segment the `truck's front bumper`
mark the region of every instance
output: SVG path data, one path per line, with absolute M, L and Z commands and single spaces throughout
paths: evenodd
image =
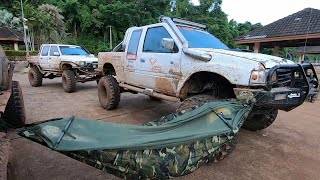
M 288 65 L 276 66 L 268 71 L 267 85 L 260 89 L 240 88 L 234 88 L 234 92 L 238 99 L 244 99 L 254 101 L 256 106 L 278 109 L 282 110 L 289 111 L 301 105 L 304 101 L 308 101 L 313 102 L 317 98 L 319 90 L 319 85 L 318 78 L 315 71 L 313 66 L 310 64 L 296 64 L 294 65 Z M 280 77 L 277 82 L 272 82 L 271 78 L 272 78 L 273 73 L 277 73 L 277 76 Z

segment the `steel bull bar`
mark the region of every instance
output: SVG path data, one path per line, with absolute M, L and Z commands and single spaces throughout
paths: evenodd
M 286 111 L 289 111 L 301 105 L 306 101 L 314 102 L 318 95 L 319 89 L 319 80 L 316 73 L 314 66 L 311 64 L 294 64 L 290 65 L 281 65 L 275 66 L 267 71 L 267 84 L 259 89 L 251 89 L 235 88 L 234 90 L 237 98 L 242 99 L 246 98 L 255 101 L 255 105 L 262 107 L 278 109 Z

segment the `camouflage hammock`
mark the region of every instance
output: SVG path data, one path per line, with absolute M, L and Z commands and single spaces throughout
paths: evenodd
M 19 129 L 18 133 L 23 136 L 35 141 L 46 145 L 54 150 L 58 151 L 78 160 L 102 170 L 127 179 L 165 179 L 182 176 L 191 173 L 205 163 L 218 161 L 231 153 L 237 141 L 238 132 L 245 119 L 251 110 L 251 106 L 247 106 L 240 102 L 231 102 L 219 101 L 205 104 L 199 107 L 195 107 L 191 110 L 177 113 L 166 116 L 142 126 L 121 124 L 108 122 L 75 118 L 71 118 L 51 120 Z

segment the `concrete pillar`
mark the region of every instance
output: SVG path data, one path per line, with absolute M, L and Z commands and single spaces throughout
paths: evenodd
M 274 46 L 274 56 L 279 56 L 279 46 Z
M 16 42 L 14 42 L 14 50 L 17 51 L 19 50 L 18 43 Z
M 259 42 L 255 43 L 254 44 L 254 48 L 253 46 L 254 52 L 255 53 L 259 53 L 260 51 L 260 49 L 261 43 Z

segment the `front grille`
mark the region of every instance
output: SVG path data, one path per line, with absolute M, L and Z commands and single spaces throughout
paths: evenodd
M 292 70 L 290 69 L 277 69 L 276 74 L 277 72 L 277 86 L 280 87 L 286 87 L 291 85 L 292 79 Z

